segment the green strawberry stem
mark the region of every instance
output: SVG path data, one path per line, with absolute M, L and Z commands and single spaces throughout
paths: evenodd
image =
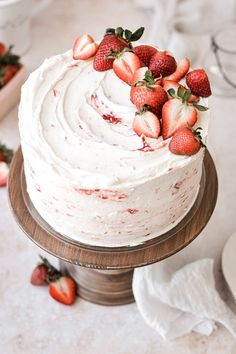
M 209 108 L 202 105 L 200 105 L 195 102 L 188 102 L 188 100 L 191 96 L 191 92 L 189 89 L 185 90 L 180 86 L 179 85 L 177 92 L 177 94 L 173 88 L 172 88 L 168 90 L 168 94 L 173 98 L 179 99 L 182 100 L 182 103 L 187 105 L 192 106 L 198 110 L 201 111 L 205 111 Z
M 132 47 L 131 41 L 132 42 L 139 40 L 143 34 L 145 28 L 143 27 L 138 28 L 135 32 L 132 33 L 130 30 L 126 29 L 125 30 L 121 27 L 117 27 L 116 29 L 112 28 L 107 28 L 105 34 L 105 35 L 109 35 L 114 34 L 118 37 L 124 39 L 129 45 L 131 49 Z
M 201 147 L 207 148 L 205 147 L 207 146 L 203 143 L 201 133 L 200 131 L 203 129 L 200 127 L 199 127 L 195 129 L 193 128 L 187 123 L 187 127 L 191 130 L 194 135 L 196 140 L 200 143 Z
M 42 261 L 42 264 L 47 268 L 49 275 L 47 281 L 49 283 L 57 280 L 58 279 L 62 276 L 62 273 L 55 268 L 46 258 L 40 255 L 39 256 Z
M 155 87 L 152 86 L 155 85 L 157 81 L 161 79 L 161 77 L 155 79 L 152 74 L 153 73 L 149 70 L 148 69 L 145 73 L 145 77 L 144 79 L 133 84 L 136 87 L 144 86 L 151 90 L 155 90 Z
M 9 46 L 8 50 L 6 52 L 3 56 L 0 57 L 0 67 L 9 65 L 10 64 L 15 66 L 20 67 L 20 56 L 13 54 L 12 51 L 13 46 Z
M 0 142 L 0 153 L 2 153 L 6 160 L 6 163 L 9 164 L 10 164 L 11 161 L 14 153 L 13 154 L 13 150 L 8 148 L 7 147 L 6 145 Z

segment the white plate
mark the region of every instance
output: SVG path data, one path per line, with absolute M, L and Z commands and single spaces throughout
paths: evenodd
M 19 101 L 20 97 L 21 87 L 24 82 L 26 78 L 26 73 L 25 66 L 22 66 L 20 69 L 10 81 L 1 89 L 0 90 L 0 120 L 4 118 L 4 117 Z
M 230 238 L 229 238 L 224 247 L 222 254 L 222 270 L 227 284 L 234 298 L 236 299 L 236 230 Z

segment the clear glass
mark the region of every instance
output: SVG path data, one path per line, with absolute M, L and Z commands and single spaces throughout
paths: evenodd
M 211 38 L 211 46 L 208 51 L 206 56 L 204 65 L 208 73 L 212 88 L 213 93 L 217 95 L 223 96 L 236 97 L 236 23 L 231 23 L 218 30 Z

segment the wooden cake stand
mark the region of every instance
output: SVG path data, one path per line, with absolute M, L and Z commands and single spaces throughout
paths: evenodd
M 13 213 L 20 227 L 29 238 L 44 250 L 60 259 L 60 266 L 74 278 L 78 285 L 78 294 L 83 298 L 94 303 L 106 305 L 119 305 L 129 303 L 134 301 L 132 290 L 132 278 L 134 268 L 160 261 L 174 254 L 184 248 L 198 236 L 210 219 L 216 203 L 218 187 L 217 175 L 214 163 L 208 151 L 205 152 L 203 175 L 197 200 L 191 210 L 179 224 L 167 233 L 137 246 L 127 247 L 100 247 L 83 244 L 66 238 L 54 231 L 39 215 L 32 204 L 27 193 L 24 175 L 22 153 L 20 147 L 14 156 L 11 166 L 8 183 L 9 202 Z

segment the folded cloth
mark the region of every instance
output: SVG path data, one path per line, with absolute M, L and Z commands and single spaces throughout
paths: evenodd
M 236 336 L 236 316 L 231 310 L 223 301 L 216 290 L 213 270 L 214 260 L 208 258 L 202 259 L 186 265 L 176 271 L 171 272 L 171 267 L 167 266 L 168 259 L 158 263 L 144 267 L 135 269 L 133 280 L 133 292 L 139 311 L 147 323 L 158 332 L 164 340 L 173 339 L 181 336 L 193 331 L 209 336 L 216 327 L 215 322 L 220 323 L 226 327 L 235 338 Z

